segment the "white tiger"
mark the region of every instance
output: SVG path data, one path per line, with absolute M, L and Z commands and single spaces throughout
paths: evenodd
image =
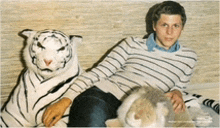
M 21 32 L 21 35 L 27 37 L 27 43 L 23 51 L 23 57 L 25 61 L 27 68 L 21 73 L 18 85 L 17 85 L 8 101 L 5 105 L 1 112 L 1 116 L 0 127 L 36 127 L 43 126 L 42 119 L 42 115 L 45 111 L 46 107 L 62 98 L 63 94 L 69 89 L 70 84 L 82 71 L 77 57 L 76 48 L 77 44 L 82 42 L 82 36 L 73 36 L 69 37 L 60 31 L 52 30 L 35 31 L 29 30 L 25 30 Z M 62 118 L 55 126 L 66 126 L 68 119 L 68 109 Z

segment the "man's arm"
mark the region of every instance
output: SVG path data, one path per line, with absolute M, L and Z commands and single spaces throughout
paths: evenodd
M 76 96 L 94 85 L 102 79 L 108 78 L 117 72 L 117 70 L 124 66 L 125 62 L 126 62 L 129 55 L 130 54 L 128 54 L 131 48 L 129 45 L 129 42 L 133 41 L 131 40 L 133 39 L 129 38 L 121 41 L 116 47 L 112 49 L 110 53 L 105 57 L 103 61 L 99 63 L 96 67 L 92 68 L 92 70 L 87 72 L 82 73 L 81 75 L 77 77 L 77 78 L 72 85 L 71 85 L 69 90 L 65 93 L 63 97 L 65 97 L 71 99 L 71 100 L 75 98 Z
M 102 78 L 106 78 L 111 76 L 111 75 L 115 74 L 115 72 L 123 66 L 126 61 L 128 57 L 128 53 L 130 48 L 131 47 L 127 45 L 129 41 L 123 40 L 115 47 L 105 58 L 102 62 L 98 64 L 99 65 L 91 70 L 92 71 L 82 73 L 74 82 L 70 87 L 70 89 L 64 94 L 63 99 L 62 99 L 58 102 L 48 107 L 45 112 L 43 117 L 42 118 L 44 125 L 49 127 L 55 125 L 55 123 L 59 121 L 63 114 L 66 110 L 68 106 L 72 103 L 76 96 L 78 95 L 87 89 L 91 87 Z
M 175 113 L 184 112 L 185 110 L 185 104 L 183 98 L 182 92 L 185 90 L 186 90 L 187 86 L 190 82 L 190 80 L 193 74 L 195 66 L 197 62 L 197 56 L 195 52 L 190 49 L 184 50 L 186 51 L 192 51 L 190 52 L 182 52 L 186 54 L 182 55 L 192 59 L 186 59 L 189 61 L 184 61 L 185 65 L 185 69 L 183 66 L 182 68 L 183 72 L 182 74 L 178 74 L 179 78 L 179 82 L 177 83 L 175 83 L 175 86 L 169 91 L 171 92 L 166 93 L 166 96 L 171 98 L 171 101 L 173 105 L 173 110 L 174 108 Z

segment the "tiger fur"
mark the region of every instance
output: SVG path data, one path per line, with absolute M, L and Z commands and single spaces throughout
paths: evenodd
M 80 74 L 82 70 L 79 63 L 76 50 L 77 44 L 82 42 L 82 36 L 71 36 L 69 37 L 60 31 L 54 30 L 45 30 L 39 31 L 27 30 L 23 30 L 20 35 L 27 38 L 25 47 L 23 50 L 23 56 L 27 68 L 24 69 L 20 76 L 18 85 L 14 89 L 12 94 L 1 111 L 1 116 L 0 127 L 37 127 L 44 126 L 41 119 L 46 107 L 58 101 L 69 88 L 70 84 L 69 83 L 75 80 L 76 77 Z M 66 127 L 68 119 L 68 109 L 62 118 L 55 126 Z

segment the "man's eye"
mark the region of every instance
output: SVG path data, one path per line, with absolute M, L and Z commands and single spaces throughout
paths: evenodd
M 181 26 L 177 25 L 174 25 L 175 28 L 179 28 Z
M 165 24 L 162 24 L 163 27 L 167 27 L 169 25 Z
M 61 48 L 56 51 L 61 51 L 65 50 L 65 47 L 61 47 Z

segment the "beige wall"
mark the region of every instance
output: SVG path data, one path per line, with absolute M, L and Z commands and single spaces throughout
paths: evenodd
M 146 34 L 145 30 L 145 16 L 149 8 L 157 2 L 145 0 L 74 0 L 59 0 L 55 1 L 31 0 L 25 2 L 25 0 L 2 0 L 1 5 L 1 85 L 1 97 L 2 103 L 6 100 L 11 90 L 16 84 L 19 75 L 23 67 L 21 60 L 20 52 L 24 45 L 23 38 L 19 37 L 18 33 L 24 29 L 32 29 L 36 30 L 49 29 L 57 29 L 62 31 L 67 34 L 83 35 L 83 43 L 78 49 L 79 59 L 83 68 L 86 69 L 90 67 L 110 48 L 120 40 L 128 36 L 133 36 L 142 37 Z M 219 1 L 179 1 L 185 7 L 188 18 L 187 23 L 180 39 L 183 45 L 193 48 L 198 53 L 198 64 L 191 82 L 192 84 L 213 83 L 219 82 Z

